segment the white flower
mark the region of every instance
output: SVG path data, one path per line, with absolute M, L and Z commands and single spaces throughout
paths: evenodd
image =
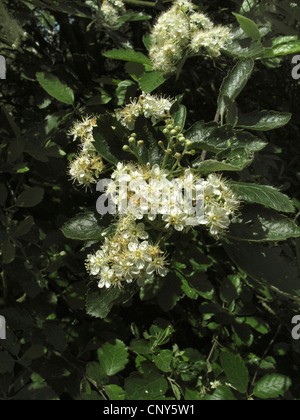
M 140 270 L 142 270 L 145 266 L 147 261 L 151 261 L 151 258 L 148 252 L 149 244 L 146 240 L 141 243 L 136 239 L 135 239 L 129 243 L 128 247 L 129 253 L 129 257 L 133 259 L 136 267 Z
M 114 276 L 114 270 L 110 269 L 109 266 L 105 265 L 104 264 L 101 268 L 100 280 L 98 284 L 98 287 L 101 288 L 103 287 L 110 288 L 111 284 L 112 277 Z
M 101 5 L 100 10 L 101 11 L 106 24 L 112 26 L 117 24 L 119 20 L 120 15 L 124 12 L 126 11 L 124 3 L 120 0 L 104 0 Z
M 133 221 L 131 224 L 127 226 L 126 231 L 125 229 L 122 233 L 122 237 L 126 240 L 138 239 L 147 240 L 149 236 L 149 234 L 145 231 L 145 227 L 144 223 L 135 224 Z
M 154 272 L 155 272 L 162 277 L 164 277 L 168 274 L 168 270 L 165 266 L 166 264 L 165 257 L 163 256 L 158 255 L 153 258 L 153 259 L 148 265 L 146 269 L 146 272 L 147 276 L 152 276 Z
M 223 208 L 212 206 L 208 212 L 207 217 L 209 221 L 210 232 L 213 236 L 217 236 L 220 233 L 228 228 L 230 224 L 230 220 L 228 216 L 227 211 Z

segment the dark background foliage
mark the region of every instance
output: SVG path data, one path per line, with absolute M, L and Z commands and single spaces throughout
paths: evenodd
M 133 42 L 135 50 L 146 51 L 141 38 L 149 31 L 152 20 L 125 23 L 118 31 L 109 31 L 98 21 L 86 30 L 95 17 L 94 1 L 3 0 L 11 21 L 3 25 L 0 37 L 1 53 L 7 59 L 7 79 L 0 82 L 0 134 L 0 238 L 1 248 L 0 313 L 7 319 L 7 339 L 0 342 L 0 399 L 123 399 L 144 399 L 137 389 L 149 390 L 150 399 L 203 399 L 203 388 L 216 399 L 246 399 L 253 394 L 253 388 L 259 379 L 269 375 L 272 390 L 268 395 L 256 389 L 255 398 L 299 399 L 299 380 L 300 346 L 291 336 L 291 319 L 299 310 L 299 293 L 292 297 L 264 282 L 259 282 L 233 264 L 222 245 L 203 235 L 193 237 L 178 235 L 170 252 L 178 272 L 146 288 L 121 305 L 116 305 L 105 319 L 97 319 L 86 314 L 85 301 L 89 279 L 84 267 L 88 245 L 65 238 L 60 229 L 66 221 L 87 208 L 94 208 L 96 195 L 74 186 L 67 177 L 67 166 L 77 147 L 67 134 L 73 121 L 87 114 L 112 111 L 140 91 L 133 83 L 122 98 L 118 83 L 130 79 L 123 62 L 106 59 L 102 53 L 127 41 Z M 244 113 L 261 109 L 273 109 L 292 113 L 292 120 L 286 127 L 260 135 L 270 144 L 256 156 L 254 164 L 242 172 L 241 180 L 276 186 L 293 199 L 298 212 L 300 208 L 299 128 L 300 84 L 291 77 L 291 55 L 284 58 L 259 61 L 247 86 L 239 98 L 239 107 Z M 172 77 L 159 90 L 172 97 L 184 93 L 183 102 L 188 109 L 187 127 L 200 119 L 211 121 L 215 115 L 219 88 L 234 60 L 224 54 L 218 61 L 200 57 L 189 59 L 177 81 Z M 251 2 L 253 6 L 247 16 L 254 20 L 272 22 L 272 35 L 293 35 L 299 32 L 298 17 L 287 6 L 288 2 Z M 299 284 L 300 242 L 298 238 L 266 250 L 273 259 L 278 257 L 282 277 L 286 274 Z M 75 94 L 74 105 L 63 104 L 47 94 L 37 81 L 36 72 L 49 72 L 68 85 Z M 216 23 L 237 25 L 232 12 L 239 12 L 242 1 L 211 1 L 196 2 Z M 159 1 L 154 8 L 126 5 L 155 17 L 170 4 Z M 234 390 L 222 386 L 218 392 L 210 389 L 210 382 L 223 379 L 225 373 Z M 240 379 L 228 372 L 228 366 L 240 366 Z M 276 266 L 269 269 L 270 278 L 278 274 Z

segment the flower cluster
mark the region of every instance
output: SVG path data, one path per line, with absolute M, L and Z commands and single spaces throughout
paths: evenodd
M 170 9 L 161 14 L 152 30 L 151 35 L 152 43 L 149 54 L 155 70 L 170 73 L 175 73 L 177 64 L 184 58 L 200 53 L 203 48 L 212 56 L 216 57 L 220 55 L 220 51 L 231 38 L 230 30 L 226 27 L 220 26 L 214 26 L 213 22 L 203 13 L 194 12 L 195 6 L 188 0 L 177 0 Z
M 136 223 L 132 218 L 127 216 L 120 219 L 117 226 L 115 235 L 111 239 L 106 238 L 102 247 L 94 254 L 88 255 L 86 265 L 88 272 L 99 280 L 98 285 L 99 288 L 115 286 L 121 287 L 123 283 L 132 283 L 135 279 L 140 287 L 147 278 L 151 278 L 155 274 L 165 277 L 168 271 L 166 267 L 166 257 L 161 250 L 158 245 L 151 244 L 148 240 L 149 236 L 145 229 L 144 223 Z
M 122 109 L 115 112 L 117 116 L 121 121 L 122 125 L 126 126 L 130 130 L 134 129 L 136 119 L 141 115 L 144 115 L 145 118 L 151 118 L 152 123 L 155 124 L 159 120 L 168 116 L 170 110 L 175 101 L 161 96 L 157 96 L 143 93 L 139 98 L 135 98 L 132 102 Z
M 93 135 L 93 128 L 97 126 L 97 121 L 95 117 L 86 117 L 81 121 L 76 121 L 69 133 L 69 135 L 73 136 L 74 140 L 80 139 L 80 152 L 70 164 L 69 167 L 69 174 L 73 180 L 75 180 L 81 185 L 88 187 L 93 183 L 96 183 L 100 175 L 103 171 L 105 167 L 102 159 L 96 150 L 93 144 L 94 140 Z
M 118 24 L 119 19 L 122 13 L 124 13 L 126 10 L 125 6 L 122 0 L 104 0 L 101 5 L 100 10 L 102 14 L 105 23 L 111 26 Z
M 126 215 L 135 220 L 142 220 L 146 215 L 148 221 L 153 222 L 159 215 L 165 229 L 172 228 L 178 231 L 186 230 L 193 226 L 206 225 L 212 235 L 217 236 L 230 226 L 230 217 L 235 211 L 238 205 L 236 198 L 225 181 L 220 176 L 211 174 L 205 179 L 194 174 L 191 169 L 186 169 L 182 176 L 168 180 L 168 171 L 163 170 L 156 164 L 150 169 L 150 165 L 142 166 L 131 163 L 127 164 L 119 163 L 111 178 L 106 191 L 116 206 L 120 215 Z

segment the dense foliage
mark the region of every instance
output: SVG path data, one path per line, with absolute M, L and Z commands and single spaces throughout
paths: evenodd
M 300 213 L 299 173 L 300 82 L 292 77 L 292 57 L 300 53 L 299 26 L 300 10 L 296 3 L 279 0 L 194 1 L 196 10 L 188 9 L 189 2 L 119 0 L 3 0 L 0 6 L 0 53 L 6 58 L 7 78 L 0 81 L 1 126 L 0 161 L 0 233 L 1 255 L 0 312 L 7 322 L 6 340 L 0 340 L 0 398 L 6 400 L 196 400 L 299 399 L 300 343 L 292 337 L 292 318 L 300 313 L 300 229 L 297 223 Z M 168 272 L 141 265 L 139 274 L 145 269 L 150 275 L 128 281 L 103 282 L 97 267 L 87 263 L 103 244 L 104 238 L 113 241 L 118 217 L 101 216 L 96 212 L 97 193 L 95 181 L 102 177 L 110 178 L 120 162 L 130 164 L 128 173 L 137 168 L 162 168 L 173 179 L 189 167 L 200 178 L 216 182 L 213 174 L 221 174 L 235 201 L 234 211 L 223 214 L 223 227 L 212 225 L 215 219 L 190 229 L 167 218 L 144 226 L 153 243 L 159 243 L 166 258 Z M 84 153 L 84 159 L 93 158 L 93 176 L 87 177 L 71 165 L 78 157 L 79 140 L 86 142 L 86 133 L 76 132 L 82 121 L 94 122 L 90 132 L 92 145 Z M 161 115 L 146 112 L 145 100 L 162 99 L 161 95 L 171 101 Z M 176 21 L 162 37 L 158 37 L 167 18 Z M 139 114 L 128 120 L 128 104 L 137 105 Z M 172 40 L 172 29 L 183 28 L 176 36 L 176 49 Z M 188 32 L 183 31 L 187 19 L 190 25 Z

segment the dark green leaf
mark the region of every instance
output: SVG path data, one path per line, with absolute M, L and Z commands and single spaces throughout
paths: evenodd
M 150 65 L 151 67 L 151 63 L 150 61 L 143 53 L 139 52 L 137 52 L 131 48 L 123 48 L 121 49 L 113 49 L 106 52 L 102 54 L 107 58 L 125 61 L 131 62 L 135 62 L 143 64 Z
M 142 91 L 146 93 L 150 93 L 152 92 L 160 86 L 166 81 L 166 77 L 164 73 L 158 72 L 145 72 L 139 79 L 139 84 Z
M 25 235 L 30 231 L 34 224 L 34 220 L 32 216 L 27 216 L 23 221 L 19 223 L 16 229 L 13 233 L 13 237 L 16 238 L 17 238 L 21 237 Z
M 27 189 L 17 197 L 16 205 L 20 207 L 25 207 L 27 208 L 34 207 L 40 203 L 43 199 L 44 193 L 44 189 L 39 187 L 33 187 Z
M 248 387 L 249 377 L 248 370 L 245 364 L 240 355 L 236 355 L 227 351 L 222 351 L 220 357 L 221 364 L 225 372 L 227 378 L 231 385 L 243 394 L 247 392 Z
M 259 112 L 254 112 L 247 114 L 243 114 L 239 115 L 237 126 L 244 128 L 253 130 L 258 131 L 267 131 L 279 128 L 285 126 L 289 122 L 291 118 L 291 114 L 287 113 L 272 111 L 261 111 Z
M 69 220 L 61 229 L 64 235 L 68 238 L 75 240 L 82 240 L 82 241 L 99 239 L 104 237 L 105 231 L 106 228 L 100 225 L 101 221 L 101 216 L 97 216 L 94 212 L 90 211 L 86 211 L 86 212 L 78 215 L 72 219 Z
M 248 18 L 242 15 L 235 13 L 233 13 L 242 28 L 249 38 L 251 38 L 255 41 L 259 41 L 261 38 L 260 32 L 258 27 L 255 22 Z
M 171 371 L 171 363 L 173 358 L 173 354 L 171 350 L 166 350 L 161 350 L 157 356 L 154 356 L 154 362 L 158 369 L 159 369 L 163 372 L 167 372 L 166 373 Z
M 229 401 L 236 401 L 236 399 L 233 394 L 230 388 L 229 387 L 224 385 L 217 388 L 213 395 L 206 395 L 203 399 L 203 400 L 210 401 L 218 400 Z
M 253 393 L 258 398 L 266 400 L 267 399 L 272 399 L 277 398 L 284 395 L 289 389 L 291 385 L 291 379 L 281 374 L 268 374 L 259 380 L 255 385 Z
M 125 379 L 126 400 L 157 400 L 162 398 L 166 392 L 168 387 L 168 384 L 166 380 L 159 370 L 154 367 L 150 366 L 144 369 L 146 370 L 143 375 L 136 372 L 131 373 L 129 377 Z
M 119 386 L 114 384 L 110 384 L 103 387 L 105 392 L 111 401 L 112 400 L 125 400 L 125 391 Z
M 221 115 L 224 115 L 225 111 L 226 105 L 224 101 L 224 97 L 228 97 L 231 101 L 235 101 L 235 100 L 242 91 L 246 85 L 253 71 L 254 65 L 254 60 L 250 59 L 239 61 L 229 73 L 224 80 L 220 89 L 220 92 L 218 100 L 218 104 Z
M 288 197 L 277 190 L 273 187 L 256 184 L 236 182 L 231 182 L 230 186 L 232 190 L 237 196 L 239 200 L 246 201 L 249 203 L 255 203 L 260 204 L 268 208 L 271 208 L 281 212 L 292 213 L 295 211 L 293 203 Z
M 124 369 L 128 362 L 128 352 L 127 348 L 124 343 L 120 340 L 116 338 L 116 344 L 112 345 L 106 342 L 98 351 L 98 359 L 103 370 L 107 376 L 112 376 Z
M 285 216 L 279 214 L 272 210 L 259 208 L 255 207 L 246 210 L 241 217 L 237 219 L 231 224 L 230 233 L 236 240 L 248 241 L 250 242 L 283 241 L 289 238 L 296 238 L 300 237 L 300 229 L 292 220 Z
M 14 261 L 16 252 L 15 247 L 12 243 L 8 241 L 4 241 L 2 247 L 2 255 L 3 263 L 5 264 L 9 264 Z
M 73 90 L 64 83 L 59 80 L 56 76 L 50 73 L 38 72 L 36 76 L 39 83 L 48 94 L 63 103 L 70 105 L 74 104 L 74 94 Z

